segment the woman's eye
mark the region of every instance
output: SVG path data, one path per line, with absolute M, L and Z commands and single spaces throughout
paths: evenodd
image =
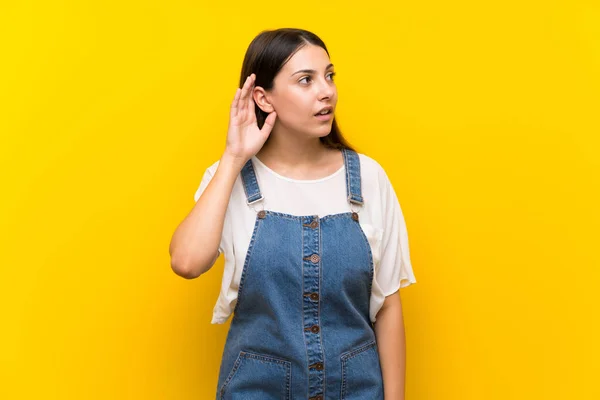
M 304 82 L 302 81 L 307 80 L 306 83 L 308 83 L 311 79 L 311 77 L 309 76 L 305 76 L 300 79 L 299 82 Z M 337 74 L 334 72 L 331 73 L 327 75 L 329 76 L 331 81 L 333 81 L 333 77 Z

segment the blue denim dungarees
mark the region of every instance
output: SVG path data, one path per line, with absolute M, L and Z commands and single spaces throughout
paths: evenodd
M 369 304 L 373 274 L 373 261 L 369 244 L 354 212 L 327 215 L 321 218 L 317 215 L 297 216 L 261 209 L 257 214 L 238 289 L 238 297 L 223 354 L 217 389 L 217 400 L 339 400 L 383 400 L 383 384 L 375 333 L 369 317 Z M 362 205 L 360 164 L 357 152 L 342 149 L 346 170 L 346 185 L 349 203 Z M 249 206 L 262 199 L 251 158 L 240 171 Z

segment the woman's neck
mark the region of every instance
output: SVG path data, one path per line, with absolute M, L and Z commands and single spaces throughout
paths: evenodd
M 314 138 L 299 138 L 293 135 L 277 135 L 272 132 L 269 139 L 256 155 L 259 160 L 268 167 L 284 176 L 297 179 L 313 179 L 328 175 L 330 173 L 334 172 L 343 165 L 343 159 L 339 151 L 325 147 L 318 137 Z

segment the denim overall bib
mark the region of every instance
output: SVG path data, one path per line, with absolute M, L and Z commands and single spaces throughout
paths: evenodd
M 375 334 L 369 315 L 369 304 L 373 274 L 373 261 L 369 244 L 359 223 L 358 213 L 352 211 L 320 217 L 316 215 L 297 216 L 261 209 L 257 214 L 238 289 L 238 297 L 223 354 L 217 386 L 217 400 L 383 400 L 383 384 Z M 359 157 L 355 151 L 342 150 L 346 171 L 346 186 L 349 203 L 363 205 Z M 241 170 L 248 205 L 261 201 L 262 197 L 251 159 Z

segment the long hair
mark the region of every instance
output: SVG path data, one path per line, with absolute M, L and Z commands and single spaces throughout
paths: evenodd
M 268 91 L 272 89 L 274 84 L 274 78 L 288 60 L 299 50 L 306 45 L 310 44 L 322 47 L 330 55 L 323 41 L 315 34 L 306 30 L 290 28 L 282 28 L 275 30 L 266 30 L 257 35 L 250 44 L 245 54 L 240 77 L 239 87 L 242 88 L 247 77 L 253 73 L 256 75 L 255 85 L 263 88 Z M 340 149 L 344 148 L 354 150 L 341 133 L 334 115 L 334 117 L 330 133 L 326 136 L 318 138 L 326 147 Z M 268 115 L 255 104 L 255 113 L 258 126 L 261 130 Z

